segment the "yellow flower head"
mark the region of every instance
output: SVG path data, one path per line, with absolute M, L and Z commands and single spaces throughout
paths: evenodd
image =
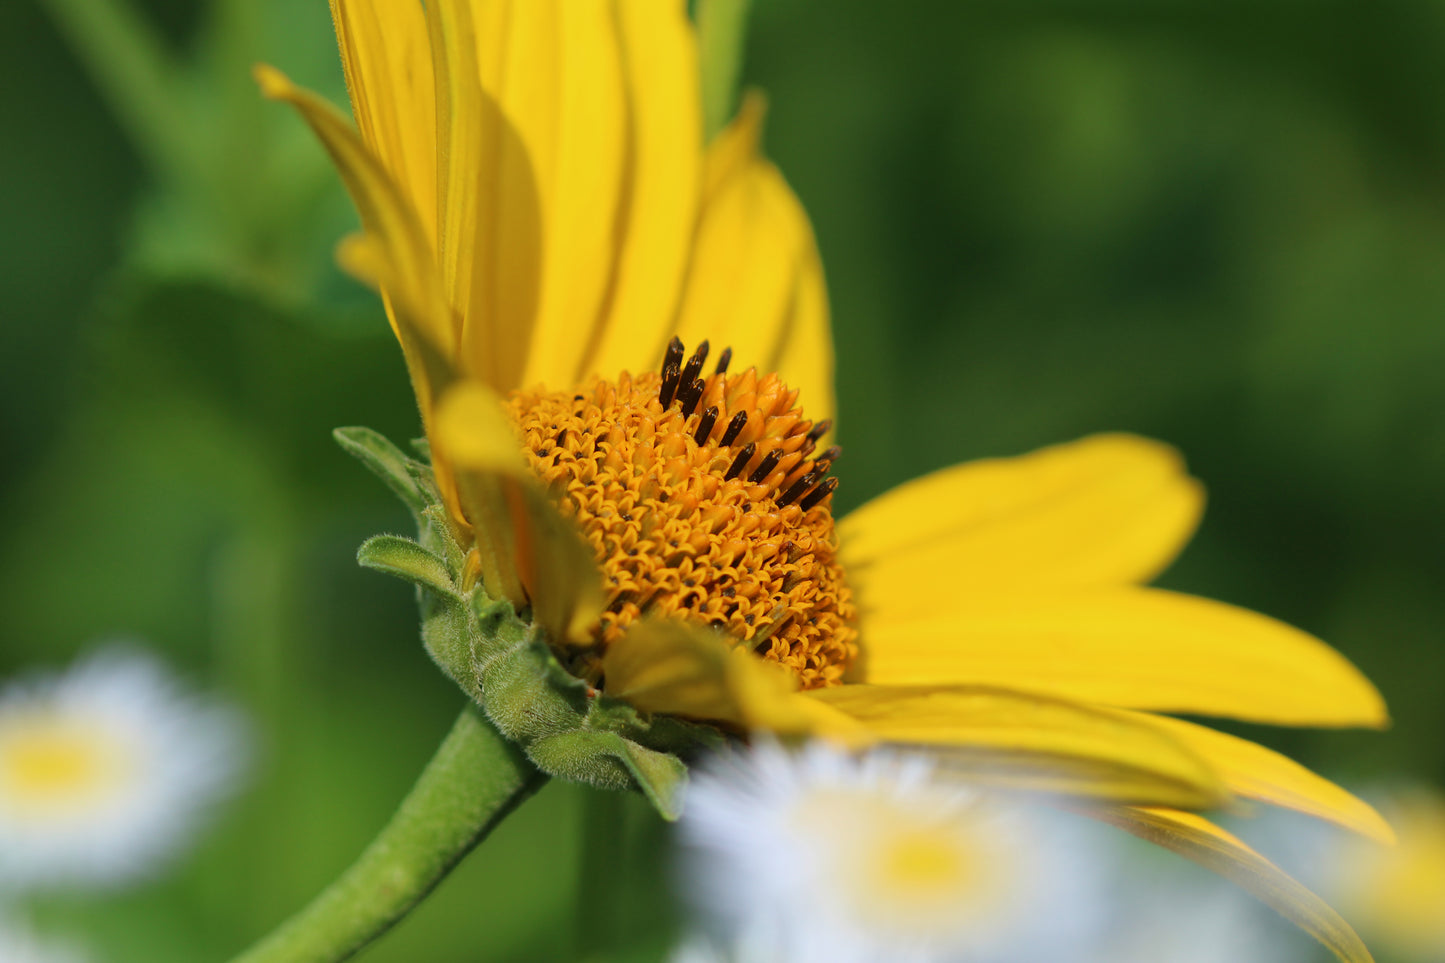
M 702 143 L 696 40 L 680 0 L 331 0 L 357 127 L 268 67 L 258 72 L 266 93 L 296 106 L 330 151 L 362 216 L 363 234 L 342 246 L 343 265 L 380 289 L 411 374 L 430 447 L 425 467 L 357 432 L 347 436 L 418 510 L 431 554 L 387 541 L 363 557 L 422 583 L 428 647 L 495 720 L 516 709 L 531 720 L 529 755 L 565 774 L 573 747 L 606 743 L 640 784 L 660 762 L 638 749 L 641 729 L 560 729 L 544 720 L 621 705 L 638 720 L 931 747 L 947 763 L 1004 783 L 1084 800 L 1092 813 L 1228 873 L 1352 960 L 1368 955 L 1334 913 L 1239 841 L 1187 812 L 1240 796 L 1299 809 L 1381 838 L 1390 831 L 1366 804 L 1264 747 L 1156 713 L 1177 712 L 1287 725 L 1384 726 L 1386 709 L 1371 683 L 1326 644 L 1269 618 L 1211 601 L 1141 587 L 1171 562 L 1197 524 L 1203 495 L 1171 448 L 1129 435 L 1103 435 L 1018 458 L 959 465 L 902 486 L 835 523 L 832 513 L 832 351 L 821 268 L 806 215 L 776 169 L 757 152 L 762 105 L 755 97 L 711 144 Z M 550 689 L 494 696 L 529 673 L 548 675 Z M 532 642 L 545 650 L 524 672 L 521 655 Z M 446 615 L 470 604 L 471 623 Z

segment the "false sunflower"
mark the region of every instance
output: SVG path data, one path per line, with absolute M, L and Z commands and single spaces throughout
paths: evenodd
M 414 508 L 421 543 L 381 536 L 363 548 L 362 561 L 418 583 L 429 651 L 542 770 L 606 784 L 638 784 L 667 812 L 675 803 L 677 752 L 725 732 L 757 731 L 932 748 L 945 765 L 1076 800 L 1072 804 L 1234 877 L 1348 958 L 1369 958 L 1352 933 L 1326 906 L 1232 836 L 1192 813 L 1239 797 L 1294 808 L 1381 838 L 1390 831 L 1367 805 L 1269 749 L 1163 713 L 1215 716 L 1290 726 L 1384 726 L 1387 713 L 1375 688 L 1340 654 L 1302 631 L 1226 604 L 1144 587 L 1181 549 L 1198 521 L 1203 495 L 1172 448 L 1130 435 L 1101 435 L 1016 458 L 962 464 L 905 484 L 834 522 L 832 347 L 822 270 L 806 214 L 775 167 L 759 154 L 760 101 L 750 98 L 724 132 L 703 143 L 696 36 L 680 0 L 331 0 L 356 125 L 269 67 L 257 72 L 267 94 L 296 106 L 330 152 L 360 212 L 364 231 L 341 246 L 343 266 L 379 289 L 408 366 L 426 433 L 424 462 L 357 428 L 340 434 Z

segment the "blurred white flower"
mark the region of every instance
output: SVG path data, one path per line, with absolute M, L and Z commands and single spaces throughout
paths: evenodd
M 1404 963 L 1445 963 L 1445 797 L 1437 790 L 1421 786 L 1400 786 L 1361 793 L 1374 804 L 1397 832 L 1398 844 L 1388 847 L 1301 819 L 1287 820 L 1277 814 L 1264 827 L 1267 846 L 1339 909 L 1372 947 Z
M 1100 963 L 1301 963 L 1316 958 L 1314 946 L 1262 903 L 1222 879 L 1193 872 L 1193 866 L 1159 867 L 1155 869 L 1120 863 L 1121 883 L 1116 887 L 1111 924 L 1095 948 L 1074 958 Z
M 33 933 L 28 927 L 0 917 L 0 961 L 7 963 L 89 963 L 91 956 L 73 944 L 42 939 Z
M 814 743 L 795 753 L 765 741 L 750 750 L 718 757 L 696 773 L 680 825 L 686 881 L 703 929 L 725 950 L 717 955 L 740 963 L 965 960 L 972 962 L 1063 959 L 1091 936 L 1101 908 L 1100 880 L 1092 854 L 1095 841 L 1077 819 L 943 780 L 925 758 L 877 751 L 857 757 Z M 683 950 L 706 960 L 707 943 L 693 942 Z
M 0 890 L 53 885 L 103 885 L 121 882 L 152 870 L 190 837 L 201 815 L 236 782 L 243 745 L 241 722 L 229 709 L 183 692 L 161 662 L 131 648 L 106 648 L 60 674 L 34 675 L 0 687 Z

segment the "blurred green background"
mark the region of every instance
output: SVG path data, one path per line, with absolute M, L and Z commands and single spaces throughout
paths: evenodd
M 1204 529 L 1164 583 L 1263 610 L 1329 638 L 1381 685 L 1397 719 L 1391 733 L 1256 733 L 1340 779 L 1445 778 L 1445 551 L 1445 38 L 1445 4 L 1435 0 L 907 2 L 756 0 L 744 77 L 771 95 L 768 147 L 812 213 L 829 275 L 837 336 L 844 509 L 918 473 L 977 456 L 1008 454 L 1106 429 L 1135 430 L 1179 445 L 1211 493 Z M 223 959 L 292 911 L 348 863 L 391 812 L 461 704 L 416 642 L 411 595 L 402 584 L 355 568 L 351 554 L 367 534 L 408 528 L 403 510 L 328 438 L 333 425 L 366 423 L 398 439 L 418 430 L 400 358 L 375 301 L 331 267 L 330 246 L 352 223 L 340 188 L 296 119 L 255 95 L 246 70 L 263 58 L 342 100 L 339 69 L 322 0 L 137 1 L 177 72 L 160 78 L 170 114 L 130 111 L 49 14 L 92 1 L 0 3 L 3 224 L 0 241 L 0 672 L 64 660 L 98 638 L 138 636 L 251 713 L 259 743 L 253 779 L 192 855 L 151 882 L 116 895 L 45 899 L 37 911 L 44 926 L 77 932 L 117 963 Z M 425 906 L 365 958 L 372 961 L 521 961 L 608 953 L 655 957 L 670 932 L 659 825 L 640 806 L 553 784 L 508 822 Z M 585 819 L 617 828 L 584 855 Z

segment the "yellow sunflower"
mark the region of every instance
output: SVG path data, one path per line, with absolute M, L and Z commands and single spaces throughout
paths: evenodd
M 1192 813 L 1239 797 L 1293 808 L 1387 840 L 1391 831 L 1367 805 L 1268 748 L 1158 713 L 1182 713 L 1294 726 L 1385 726 L 1380 694 L 1344 657 L 1302 631 L 1221 603 L 1144 587 L 1181 549 L 1198 521 L 1203 495 L 1173 449 L 1132 435 L 1101 435 L 1016 458 L 960 464 L 901 486 L 835 522 L 832 513 L 832 351 L 823 274 L 807 217 L 777 169 L 758 154 L 761 103 L 754 97 L 710 144 L 702 138 L 696 38 L 680 0 L 331 0 L 356 125 L 270 68 L 257 71 L 266 93 L 295 105 L 329 150 L 360 212 L 364 232 L 341 247 L 343 265 L 380 290 L 411 375 L 430 448 L 426 466 L 358 433 L 347 437 L 418 511 L 423 546 L 377 543 L 371 560 L 421 583 L 430 651 L 543 770 L 587 778 L 575 750 L 604 744 L 647 789 L 668 747 L 705 733 L 758 731 L 930 747 L 949 764 L 1021 787 L 1062 794 L 1084 810 L 1232 876 L 1348 959 L 1369 959 L 1353 932 L 1325 905 L 1238 840 Z M 559 696 L 505 688 L 534 669 Z M 597 723 L 601 705 L 625 708 L 626 723 Z M 535 642 L 546 657 L 517 656 Z

